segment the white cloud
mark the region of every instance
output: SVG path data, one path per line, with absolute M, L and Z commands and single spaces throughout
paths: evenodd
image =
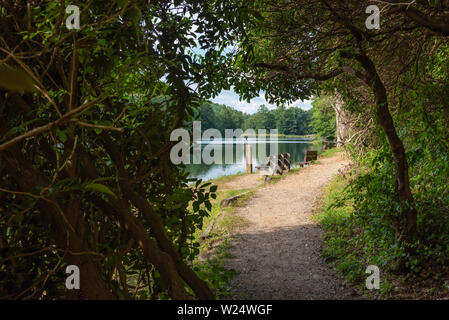
M 304 110 L 308 110 L 312 108 L 312 100 L 305 100 L 303 101 L 299 99 L 293 103 L 292 106 L 298 107 L 304 109 Z
M 276 105 L 268 103 L 265 98 L 263 93 L 257 97 L 252 99 L 249 103 L 245 101 L 240 101 L 239 96 L 232 89 L 223 91 L 215 98 L 211 101 L 218 104 L 224 104 L 228 106 L 232 107 L 242 112 L 252 114 L 256 112 L 260 105 L 264 105 L 271 109 L 275 109 Z M 305 110 L 311 109 L 311 100 L 304 100 L 306 101 L 296 100 L 291 106 L 299 107 Z

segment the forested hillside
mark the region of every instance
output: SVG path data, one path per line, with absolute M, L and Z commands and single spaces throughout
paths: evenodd
M 243 130 L 252 129 L 256 130 L 261 129 L 266 129 L 268 133 L 270 129 L 277 129 L 279 134 L 290 135 L 305 135 L 315 133 L 314 129 L 311 124 L 311 117 L 312 111 L 306 111 L 297 107 L 286 107 L 281 105 L 275 109 L 269 110 L 265 105 L 261 105 L 258 109 L 256 113 L 250 115 L 234 109 L 234 108 L 224 105 L 220 105 L 212 103 L 203 103 L 198 110 L 199 115 L 198 119 L 202 121 L 202 130 L 213 128 L 217 129 L 224 135 L 224 129 L 235 129 L 239 128 Z M 332 111 L 327 117 L 331 118 L 331 121 L 335 122 L 335 113 Z

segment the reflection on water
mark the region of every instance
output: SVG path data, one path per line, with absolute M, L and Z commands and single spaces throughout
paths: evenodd
M 222 155 L 223 159 L 222 164 L 214 164 L 208 165 L 203 163 L 201 164 L 192 164 L 186 165 L 186 169 L 189 173 L 189 177 L 194 178 L 200 178 L 204 180 L 213 179 L 222 176 L 236 174 L 241 172 L 245 172 L 246 168 L 244 154 L 240 154 L 240 157 L 237 157 L 237 147 L 242 147 L 242 144 L 245 144 L 245 140 L 241 139 L 233 140 L 223 140 L 207 141 L 199 141 L 202 150 L 209 144 L 222 144 Z M 278 148 L 277 153 L 290 153 L 292 166 L 296 162 L 300 162 L 304 160 L 304 155 L 306 150 L 310 150 L 314 148 L 311 139 L 285 138 L 278 138 Z M 251 144 L 252 150 L 253 169 L 254 171 L 254 166 L 265 165 L 270 153 L 270 140 L 265 141 L 263 140 L 248 139 L 247 143 Z M 228 145 L 233 144 L 233 156 L 234 160 L 232 164 L 225 164 L 225 145 Z M 257 156 L 261 142 L 265 144 L 266 156 L 262 159 L 257 159 Z

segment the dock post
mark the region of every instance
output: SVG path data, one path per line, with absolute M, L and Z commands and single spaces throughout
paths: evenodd
M 249 144 L 245 144 L 245 148 L 246 162 L 246 173 L 252 174 L 252 162 L 251 145 Z

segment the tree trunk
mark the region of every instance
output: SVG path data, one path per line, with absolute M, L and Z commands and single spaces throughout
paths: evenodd
M 375 98 L 376 111 L 376 119 L 383 129 L 386 135 L 393 155 L 395 166 L 395 190 L 403 212 L 402 218 L 405 220 L 402 224 L 399 236 L 399 240 L 406 244 L 410 243 L 416 231 L 417 217 L 417 210 L 413 207 L 414 201 L 410 187 L 408 169 L 408 165 L 404 146 L 397 133 L 391 114 L 389 110 L 387 92 L 385 87 L 377 72 L 373 63 L 366 55 L 362 55 L 357 58 L 368 74 L 368 85 L 372 87 Z
M 129 178 L 124 166 L 123 159 L 109 136 L 103 135 L 105 142 L 106 151 L 107 151 L 118 170 L 119 176 L 119 183 L 125 197 L 141 212 L 152 229 L 152 233 L 156 239 L 160 249 L 169 255 L 173 261 L 177 271 L 184 281 L 192 288 L 198 299 L 205 300 L 214 300 L 215 296 L 205 281 L 199 278 L 193 270 L 188 266 L 186 264 L 179 255 L 170 239 L 167 236 L 161 219 L 146 199 L 135 192 L 129 184 Z
M 160 274 L 163 282 L 166 286 L 169 294 L 171 298 L 179 300 L 187 300 L 193 298 L 185 290 L 184 282 L 177 271 L 176 263 L 169 254 L 160 249 L 149 235 L 139 220 L 131 213 L 130 206 L 127 199 L 122 199 L 110 198 L 111 205 L 99 198 L 93 198 L 95 205 L 100 208 L 113 219 L 123 220 L 125 228 L 138 244 L 141 248 L 146 259 L 149 263 L 153 264 Z M 86 179 L 95 179 L 99 178 L 98 173 L 92 163 L 93 163 L 83 146 L 79 146 L 77 149 L 83 171 L 80 175 Z
M 337 147 L 341 147 L 345 145 L 346 140 L 348 133 L 347 120 L 348 122 L 348 116 L 346 112 L 343 107 L 343 101 L 341 95 L 337 92 L 335 92 L 335 100 L 332 106 L 335 111 L 336 115 L 336 121 Z
M 37 204 L 42 215 L 47 221 L 51 227 L 52 236 L 55 240 L 57 246 L 62 252 L 67 251 L 65 261 L 70 265 L 75 265 L 79 267 L 80 271 L 80 290 L 67 291 L 67 298 L 72 299 L 117 299 L 116 295 L 110 289 L 102 278 L 102 271 L 100 262 L 96 257 L 90 254 L 78 254 L 81 252 L 86 252 L 91 251 L 87 239 L 87 233 L 89 230 L 80 211 L 79 202 L 76 198 L 68 201 L 68 205 L 64 212 L 67 219 L 75 231 L 72 231 L 53 204 L 42 200 L 38 201 Z M 0 158 L 4 163 L 10 173 L 14 178 L 22 191 L 28 192 L 33 186 L 38 185 L 44 186 L 49 185 L 49 181 L 35 170 L 17 146 L 13 146 L 7 150 L 0 153 Z M 59 203 L 58 199 L 50 199 L 55 203 Z

